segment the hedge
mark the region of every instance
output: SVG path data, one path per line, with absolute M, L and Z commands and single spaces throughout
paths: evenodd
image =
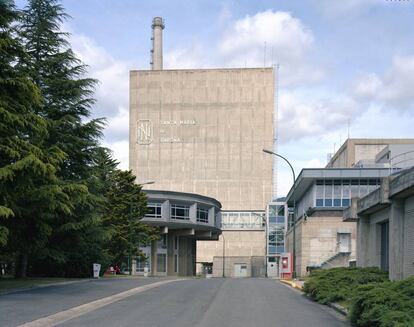
M 414 326 L 414 277 L 402 281 L 386 282 L 361 286 L 357 288 L 351 300 L 350 313 L 349 317 L 351 322 L 360 327 L 405 327 Z
M 383 282 L 388 280 L 388 274 L 374 267 L 366 268 L 358 268 L 354 267 L 350 268 L 342 268 L 322 269 L 314 270 L 304 284 L 304 291 L 312 298 L 318 302 L 324 304 L 331 302 L 339 302 L 347 304 L 358 286 L 370 283 L 376 283 Z
M 401 281 L 389 281 L 386 273 L 383 272 L 376 268 L 334 268 L 326 270 L 317 270 L 311 273 L 310 277 L 306 281 L 304 285 L 304 291 L 311 297 L 320 303 L 325 304 L 329 302 L 340 302 L 346 305 L 349 309 L 349 318 L 352 324 L 359 327 L 414 327 L 414 277 Z

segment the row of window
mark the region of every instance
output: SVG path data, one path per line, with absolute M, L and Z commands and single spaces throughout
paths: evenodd
M 361 197 L 366 195 L 379 187 L 380 183 L 380 179 L 357 179 L 353 180 L 316 180 L 316 190 L 315 207 L 346 207 L 350 205 L 350 199 L 353 197 Z
M 268 250 L 270 254 L 280 253 L 284 252 L 284 225 L 277 225 L 279 226 L 274 226 L 269 228 L 268 237 Z
M 170 208 L 171 218 L 181 220 L 189 220 L 190 218 L 189 211 L 190 213 L 190 206 L 187 205 L 171 204 Z M 151 218 L 162 218 L 162 213 L 161 215 L 162 207 L 162 203 L 149 203 L 147 206 L 147 212 L 146 217 Z M 201 208 L 197 207 L 197 222 L 208 223 L 208 209 Z
M 265 226 L 265 214 L 262 212 L 222 212 L 222 229 L 263 229 Z

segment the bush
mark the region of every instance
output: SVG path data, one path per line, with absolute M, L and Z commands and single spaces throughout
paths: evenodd
M 326 304 L 330 302 L 344 302 L 348 304 L 355 290 L 358 286 L 373 283 L 380 283 L 388 280 L 388 274 L 376 268 L 359 268 L 355 267 L 349 268 L 342 268 L 314 270 L 304 284 L 304 292 L 319 303 Z
M 350 321 L 360 327 L 403 327 L 414 326 L 414 276 L 406 280 L 394 282 L 386 282 L 361 286 L 357 288 L 351 300 L 350 313 Z

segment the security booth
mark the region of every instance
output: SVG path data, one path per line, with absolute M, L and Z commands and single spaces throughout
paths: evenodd
M 293 273 L 293 269 L 292 258 L 291 253 L 282 253 L 281 256 L 281 262 L 280 277 L 284 279 L 292 279 Z

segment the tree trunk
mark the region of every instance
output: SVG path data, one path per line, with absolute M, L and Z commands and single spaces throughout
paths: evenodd
M 28 255 L 27 253 L 22 253 L 24 254 L 19 254 L 18 259 L 16 265 L 15 278 L 26 278 L 27 276 Z

